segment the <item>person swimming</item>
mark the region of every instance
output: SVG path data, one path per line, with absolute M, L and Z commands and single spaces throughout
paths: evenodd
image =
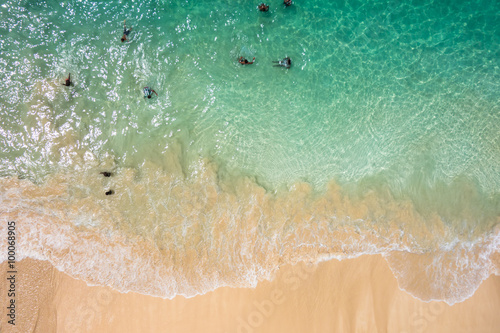
M 71 79 L 70 76 L 70 72 L 68 76 L 68 77 L 62 85 L 68 86 L 72 85 Z
M 284 0 L 284 5 L 287 6 L 287 7 L 292 5 L 292 0 Z
M 155 93 L 158 97 L 158 95 L 154 90 L 149 87 L 144 87 L 143 90 L 144 94 L 144 98 L 148 97 L 146 98 L 150 99 L 152 97 L 152 93 Z
M 126 24 L 126 20 L 124 20 L 124 30 L 123 35 L 121 39 L 121 42 L 124 42 L 129 39 L 126 37 L 130 34 L 132 27 L 131 27 L 128 29 L 127 30 Z
M 291 59 L 288 57 L 287 57 L 282 60 L 278 61 L 273 61 L 273 63 L 277 63 L 278 64 L 273 66 L 275 67 L 284 67 L 288 69 L 291 67 Z
M 239 60 L 238 60 L 240 64 L 245 65 L 253 64 L 253 63 L 255 59 L 255 58 L 254 56 L 252 62 L 249 62 L 246 58 L 242 57 L 240 57 Z
M 269 6 L 263 3 L 261 3 L 258 7 L 259 10 L 263 12 L 267 12 L 269 10 Z

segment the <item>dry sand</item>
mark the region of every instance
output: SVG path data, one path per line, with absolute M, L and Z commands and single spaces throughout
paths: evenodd
M 348 260 L 324 262 L 315 267 L 303 265 L 282 267 L 277 277 L 271 282 L 263 281 L 254 289 L 220 288 L 213 292 L 188 299 L 180 296 L 171 300 L 131 293 L 123 294 L 106 287 L 91 287 L 80 281 L 56 270 L 49 263 L 35 260 L 24 260 L 17 263 L 16 290 L 16 327 L 7 324 L 4 305 L 7 304 L 6 278 L 1 279 L 2 305 L 1 332 L 108 332 L 205 332 L 209 333 L 296 332 L 500 332 L 500 276 L 492 276 L 484 282 L 471 298 L 461 303 L 450 306 L 442 302 L 421 302 L 398 288 L 397 282 L 384 259 L 378 255 Z M 2 272 L 8 271 L 5 262 L 1 266 Z

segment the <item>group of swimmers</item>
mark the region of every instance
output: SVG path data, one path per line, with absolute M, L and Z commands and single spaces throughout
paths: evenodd
M 291 67 L 291 58 L 287 57 L 283 59 L 278 61 L 273 61 L 273 63 L 275 63 L 274 67 L 284 67 L 288 69 Z M 241 57 L 237 61 L 242 65 L 249 65 L 254 63 L 255 59 L 255 57 L 253 58 L 251 62 L 246 59 L 247 58 Z M 263 12 L 267 12 L 269 10 L 269 6 L 264 3 L 261 3 L 258 7 L 259 10 Z M 292 0 L 284 0 L 283 4 L 287 7 L 292 5 Z
M 143 89 L 144 97 L 149 99 L 151 98 L 153 93 L 157 96 L 159 95 L 152 88 L 148 87 L 144 87 Z M 132 27 L 128 28 L 127 30 L 126 24 L 126 20 L 124 20 L 124 29 L 123 34 L 121 38 L 121 42 L 124 42 L 129 39 L 127 37 L 130 33 L 132 29 Z M 68 77 L 62 85 L 69 86 L 73 86 L 73 84 L 71 80 L 70 73 L 69 73 Z
M 112 172 L 104 171 L 102 172 L 100 172 L 100 174 L 107 178 L 113 176 L 113 173 Z M 114 190 L 110 189 L 104 193 L 106 194 L 104 195 L 110 195 L 114 194 Z
M 265 12 L 267 12 L 269 10 L 269 6 L 263 3 L 261 3 L 258 7 L 259 10 Z M 292 4 L 292 0 L 284 0 L 283 2 L 286 7 L 291 6 Z
M 287 68 L 287 69 L 291 67 L 291 61 L 289 57 L 287 57 L 282 60 L 277 61 L 273 61 L 275 67 L 283 67 Z M 125 19 L 124 21 L 124 29 L 123 34 L 121 38 L 121 42 L 124 42 L 128 40 L 128 37 L 133 27 L 127 28 Z M 143 87 L 144 98 L 151 99 L 153 92 L 157 96 L 159 95 L 152 88 L 148 87 Z M 240 64 L 245 65 L 249 65 L 254 63 L 255 59 L 254 56 L 251 62 L 244 58 L 245 57 L 240 57 L 238 60 Z M 71 80 L 71 74 L 69 73 L 68 77 L 62 85 L 67 86 L 73 86 L 73 82 Z M 259 11 L 267 12 L 269 10 L 269 6 L 263 3 L 258 6 Z M 104 171 L 99 173 L 107 178 L 113 176 L 113 173 L 108 171 Z M 284 0 L 284 5 L 288 7 L 288 6 L 292 5 L 292 0 Z M 104 193 L 106 195 L 110 195 L 114 194 L 114 190 L 110 189 Z
M 144 87 L 143 89 L 144 97 L 149 99 L 151 98 L 153 93 L 156 94 L 157 97 L 158 95 L 152 88 L 148 87 Z M 128 29 L 127 30 L 126 24 L 126 20 L 124 20 L 124 29 L 123 34 L 121 38 L 121 42 L 124 42 L 129 39 L 126 37 L 129 35 L 132 29 L 132 27 L 131 27 Z
M 278 61 L 273 61 L 273 63 L 275 63 L 274 67 L 284 67 L 288 69 L 291 67 L 291 59 L 288 57 Z M 255 59 L 255 57 L 253 58 L 251 62 L 250 62 L 246 59 L 244 57 L 240 57 L 238 60 L 240 64 L 245 65 L 249 65 L 254 63 Z
M 153 93 L 157 95 L 158 97 L 158 94 L 152 88 L 148 87 L 143 87 L 144 98 L 151 98 Z M 121 38 L 121 42 L 124 42 L 129 39 L 126 37 L 130 34 L 132 27 L 131 27 L 127 30 L 126 24 L 126 20 L 124 20 L 124 30 L 123 34 Z M 62 85 L 67 86 L 73 86 L 73 82 L 71 80 L 71 75 L 70 72 L 67 78 L 66 78 L 64 83 L 62 83 Z M 108 171 L 102 171 L 104 172 L 100 172 L 100 174 L 107 178 L 113 176 L 113 173 Z M 114 190 L 110 189 L 105 192 L 107 196 L 115 194 Z
M 288 69 L 291 67 L 291 58 L 287 57 L 283 59 L 278 61 L 272 61 L 275 63 L 274 67 L 284 67 Z M 127 28 L 125 19 L 124 21 L 124 28 L 123 33 L 121 38 L 121 42 L 124 42 L 128 40 L 128 37 L 133 27 Z M 151 99 L 153 92 L 157 96 L 159 95 L 152 88 L 148 87 L 143 87 L 144 98 Z M 243 65 L 249 65 L 254 63 L 255 59 L 254 56 L 251 62 L 242 56 L 238 60 L 239 63 Z M 266 12 L 269 10 L 269 6 L 262 2 L 258 7 L 259 11 Z M 74 86 L 71 80 L 70 73 L 69 73 L 68 77 L 62 85 L 69 86 Z M 284 0 L 283 4 L 287 7 L 292 5 L 292 0 Z

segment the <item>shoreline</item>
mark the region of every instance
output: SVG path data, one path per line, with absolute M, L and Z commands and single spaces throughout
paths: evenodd
M 280 265 L 305 261 L 314 262 L 328 258 L 352 258 L 362 254 L 383 253 L 401 287 L 424 301 L 435 299 L 446 300 L 450 305 L 471 296 L 479 285 L 500 263 L 494 260 L 500 229 L 491 226 L 495 221 L 475 229 L 474 235 L 460 233 L 458 226 L 446 224 L 436 213 L 428 218 L 419 214 L 411 202 L 392 200 L 371 191 L 362 198 L 347 197 L 339 185 L 331 183 L 328 191 L 321 197 L 313 196 L 311 186 L 300 182 L 285 196 L 271 195 L 249 179 L 241 179 L 234 192 L 220 188 L 215 169 L 209 165 L 192 181 L 180 181 L 178 177 L 160 171 L 156 164 L 149 164 L 142 169 L 142 181 L 138 181 L 135 170 L 126 169 L 111 180 L 95 177 L 97 173 L 93 167 L 74 174 L 56 174 L 41 187 L 26 180 L 6 178 L 0 184 L 5 194 L 4 206 L 9 220 L 18 221 L 19 245 L 25 255 L 48 260 L 56 267 L 93 285 L 108 285 L 123 292 L 131 290 L 143 294 L 171 298 L 177 295 L 196 296 L 223 286 L 254 287 L 259 280 L 268 279 L 275 275 Z M 117 193 L 108 199 L 102 191 L 113 187 Z M 20 199 L 34 201 L 33 205 L 20 204 Z
M 18 262 L 18 305 L 16 330 L 6 323 L 6 315 L 2 316 L 2 326 L 6 328 L 5 332 L 129 332 L 158 331 L 226 333 L 233 332 L 340 332 L 423 332 L 470 331 L 495 332 L 500 325 L 500 318 L 496 315 L 500 306 L 500 276 L 492 275 L 486 279 L 469 299 L 451 306 L 442 301 L 423 302 L 400 289 L 394 276 L 382 255 L 364 255 L 357 258 L 338 261 L 334 259 L 311 266 L 304 264 L 282 266 L 273 281 L 260 281 L 256 288 L 237 288 L 223 287 L 211 292 L 190 298 L 178 296 L 170 300 L 131 292 L 121 293 L 109 287 L 87 285 L 85 281 L 76 279 L 54 268 L 49 262 L 27 259 Z M 3 305 L 8 295 L 1 295 Z M 5 263 L 1 263 L 2 271 L 6 272 Z

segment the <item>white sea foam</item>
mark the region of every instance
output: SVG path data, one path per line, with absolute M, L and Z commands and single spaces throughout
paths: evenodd
M 435 216 L 431 224 L 417 213 L 409 203 L 381 200 L 373 193 L 355 201 L 344 194 L 342 188 L 332 182 L 325 193 L 315 194 L 308 184 L 298 183 L 288 192 L 270 194 L 250 180 L 242 178 L 232 185 L 218 183 L 213 163 L 200 160 L 199 168 L 192 178 L 183 178 L 182 173 L 167 172 L 153 164 L 145 164 L 139 173 L 132 169 L 118 169 L 115 176 L 107 179 L 99 175 L 100 166 L 86 167 L 82 173 L 53 175 L 42 185 L 35 185 L 29 181 L 12 178 L 1 178 L 1 194 L 2 220 L 16 220 L 18 235 L 18 259 L 27 257 L 50 261 L 56 268 L 91 284 L 108 285 L 121 291 L 132 291 L 169 298 L 179 295 L 192 296 L 205 293 L 222 286 L 253 287 L 261 280 L 273 278 L 280 264 L 351 258 L 364 254 L 383 254 L 397 278 L 401 287 L 422 300 L 444 300 L 451 304 L 461 301 L 472 295 L 482 281 L 498 268 L 491 259 L 499 253 L 499 229 L 484 230 L 476 236 L 458 234 L 452 225 L 447 225 Z M 105 196 L 103 191 L 112 186 L 116 193 L 112 196 Z

